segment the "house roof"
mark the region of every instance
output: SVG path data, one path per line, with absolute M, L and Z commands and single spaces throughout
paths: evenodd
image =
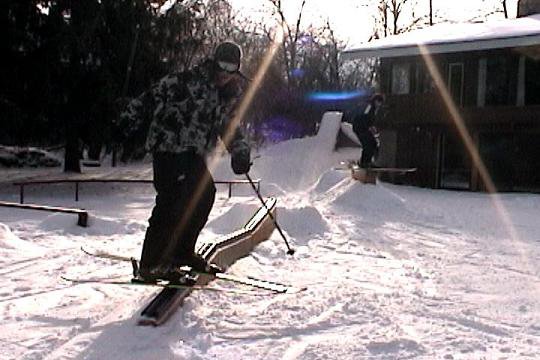
M 424 45 L 430 53 L 447 53 L 528 46 L 540 44 L 540 13 L 532 16 L 481 23 L 442 23 L 425 28 L 365 43 L 355 48 L 346 49 L 342 54 L 343 59 L 352 59 L 366 57 L 395 57 L 417 55 L 422 53 L 421 45 Z

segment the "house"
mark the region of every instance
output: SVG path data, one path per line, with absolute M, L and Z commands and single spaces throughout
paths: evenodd
M 358 47 L 345 50 L 342 54 L 343 60 L 350 60 L 374 57 L 379 59 L 380 90 L 387 95 L 387 114 L 380 125 L 382 138 L 381 154 L 383 166 L 418 167 L 416 174 L 402 178 L 388 178 L 392 181 L 433 188 L 464 189 L 476 191 L 540 191 L 540 14 L 516 18 L 484 23 L 442 24 L 374 41 Z

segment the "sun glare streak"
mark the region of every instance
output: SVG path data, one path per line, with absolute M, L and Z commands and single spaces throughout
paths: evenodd
M 247 90 L 242 98 L 240 103 L 236 109 L 232 120 L 230 121 L 228 126 L 222 139 L 223 143 L 229 144 L 236 130 L 240 125 L 250 105 L 272 62 L 283 39 L 284 33 L 282 26 L 278 26 L 272 42 L 267 50 L 259 67 L 254 77 L 250 82 Z M 218 158 L 214 153 L 209 164 L 210 170 L 214 169 L 217 163 Z
M 492 194 L 496 193 L 496 188 L 488 171 L 483 162 L 471 136 L 467 129 L 455 103 L 452 98 L 447 87 L 428 50 L 425 45 L 419 44 L 419 49 L 428 69 L 443 100 L 459 133 L 472 160 L 474 165 L 478 170 L 481 178 L 488 192 Z
M 240 126 L 241 122 L 245 115 L 258 89 L 272 62 L 283 39 L 284 35 L 283 27 L 278 25 L 273 41 L 264 56 L 263 60 L 240 103 L 237 109 L 228 129 L 227 130 L 223 140 L 226 144 L 229 142 L 237 127 Z
M 240 103 L 236 109 L 233 118 L 230 122 L 222 139 L 223 143 L 228 144 L 245 115 L 255 95 L 257 90 L 273 60 L 283 39 L 283 29 L 281 26 L 277 28 L 273 41 L 267 51 L 260 66 L 254 78 L 250 83 L 248 88 Z M 211 183 L 211 176 L 204 176 L 192 197 L 185 210 L 184 216 L 174 230 L 173 235 L 175 237 L 181 236 L 184 231 L 189 224 L 189 220 L 196 211 L 197 206 L 207 188 Z M 215 152 L 209 158 L 208 167 L 211 175 L 218 162 L 218 157 Z M 165 256 L 171 255 L 172 247 L 173 242 L 169 242 L 169 246 L 164 251 Z
M 523 260 L 528 268 L 532 268 L 515 227 L 508 212 L 502 203 L 492 179 L 467 128 L 461 115 L 430 53 L 426 46 L 422 44 L 418 44 L 420 52 L 433 79 L 436 87 L 440 94 L 450 114 L 454 124 L 465 145 L 466 149 L 470 155 L 474 165 L 478 170 L 480 177 L 484 184 L 486 189 L 490 195 L 495 209 L 506 227 L 511 240 L 513 244 L 519 251 Z

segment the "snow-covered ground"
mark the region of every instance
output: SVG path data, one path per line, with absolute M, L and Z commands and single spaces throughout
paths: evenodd
M 348 172 L 332 169 L 342 160 L 358 157 L 357 150 L 332 151 L 334 134 L 339 123 L 326 121 L 317 137 L 287 141 L 260 152 L 251 176 L 262 179 L 262 195 L 278 197 L 278 218 L 297 254 L 291 258 L 277 232 L 229 270 L 234 274 L 249 275 L 309 286 L 307 291 L 298 294 L 270 296 L 195 291 L 167 324 L 156 328 L 136 326 L 137 315 L 156 290 L 146 287 L 89 284 L 75 285 L 61 281 L 60 275 L 129 279 L 131 269 L 124 264 L 87 256 L 78 249 L 82 246 L 135 256 L 139 255 L 147 220 L 153 204 L 154 191 L 150 185 L 84 185 L 79 203 L 73 201 L 73 189 L 67 185 L 28 188 L 25 199 L 30 202 L 82 207 L 92 212 L 89 228 L 77 227 L 74 216 L 0 208 L 0 359 L 398 359 L 540 359 L 540 266 L 539 195 L 530 194 L 501 194 L 496 196 L 480 193 L 431 190 L 387 184 L 365 185 L 351 179 Z M 260 204 L 247 187 L 236 187 L 230 200 L 224 187 L 218 187 L 217 202 L 201 238 L 208 239 L 230 232 L 245 222 Z M 0 200 L 18 201 L 17 188 L 6 183 L 0 184 Z M 106 167 L 95 171 L 151 172 L 149 163 L 111 169 Z M 216 179 L 233 178 L 225 156 L 213 171 Z M 21 177 L 28 170 L 18 170 Z
M 30 147 L 13 147 L 0 145 L 0 169 L 4 168 L 15 167 L 55 167 L 61 165 L 61 159 L 56 155 L 48 151 Z

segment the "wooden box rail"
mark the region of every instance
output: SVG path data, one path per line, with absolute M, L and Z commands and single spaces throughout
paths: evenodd
M 78 220 L 77 225 L 84 227 L 87 227 L 88 221 L 88 212 L 83 209 L 68 208 L 49 206 L 44 205 L 28 204 L 22 204 L 0 201 L 0 206 L 4 207 L 8 207 L 24 209 L 53 212 L 69 213 L 73 213 L 78 215 Z

